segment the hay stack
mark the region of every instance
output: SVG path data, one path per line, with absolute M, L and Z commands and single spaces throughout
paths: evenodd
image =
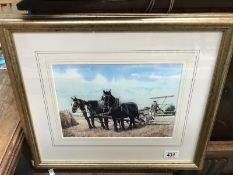
M 78 125 L 78 122 L 73 118 L 71 113 L 67 111 L 60 111 L 60 115 L 61 121 L 62 129 L 64 129 L 74 126 Z

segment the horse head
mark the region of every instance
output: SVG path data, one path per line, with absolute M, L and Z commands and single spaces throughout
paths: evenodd
M 103 90 L 103 94 L 107 96 L 113 95 L 111 93 L 111 88 L 109 91 L 105 90 L 107 91 Z
M 103 94 L 101 98 L 101 101 L 103 101 L 103 104 L 105 108 L 109 108 L 112 107 L 115 102 L 115 97 L 111 95 L 113 94 L 111 94 L 111 89 L 108 91 L 103 90 Z
M 83 108 L 84 104 L 83 103 L 84 101 L 80 99 L 79 99 L 76 97 L 71 97 L 72 101 L 72 105 L 71 103 L 72 108 L 72 112 L 75 113 L 76 112 L 79 107 L 80 109 Z

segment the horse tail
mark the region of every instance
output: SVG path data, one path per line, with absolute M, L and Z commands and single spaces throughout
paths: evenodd
M 139 119 L 139 112 L 137 104 L 136 105 L 137 109 L 136 107 L 136 119 L 140 120 Z
M 135 103 L 133 103 L 135 109 L 134 110 L 134 117 L 137 119 L 139 119 L 139 114 L 138 105 Z
M 137 109 L 136 115 L 136 119 L 140 120 L 139 119 L 139 111 Z

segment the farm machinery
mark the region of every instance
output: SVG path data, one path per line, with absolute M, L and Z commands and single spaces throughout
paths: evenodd
M 166 103 L 165 103 L 168 98 L 171 98 L 175 96 L 173 95 L 169 95 L 171 96 L 163 96 L 151 97 L 150 99 L 154 100 L 153 101 L 151 105 L 151 107 L 147 107 L 139 111 L 139 117 L 140 123 L 144 122 L 144 124 L 149 124 L 147 125 L 156 124 L 172 124 L 174 123 L 175 113 L 175 108 L 173 105 Z

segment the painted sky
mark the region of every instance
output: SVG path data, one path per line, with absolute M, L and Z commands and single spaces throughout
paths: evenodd
M 168 95 L 174 95 L 174 97 L 166 100 L 166 103 L 170 103 L 176 106 L 179 90 L 180 81 L 182 70 L 182 64 L 139 64 L 141 65 L 133 64 L 71 64 L 73 65 L 65 64 L 57 64 L 52 66 L 58 104 L 59 110 L 70 109 L 71 99 L 72 95 L 85 100 L 100 100 L 103 92 L 101 91 L 111 89 L 113 96 L 120 98 L 120 102 L 133 102 L 137 103 L 140 109 L 151 105 L 152 102 L 151 97 Z

